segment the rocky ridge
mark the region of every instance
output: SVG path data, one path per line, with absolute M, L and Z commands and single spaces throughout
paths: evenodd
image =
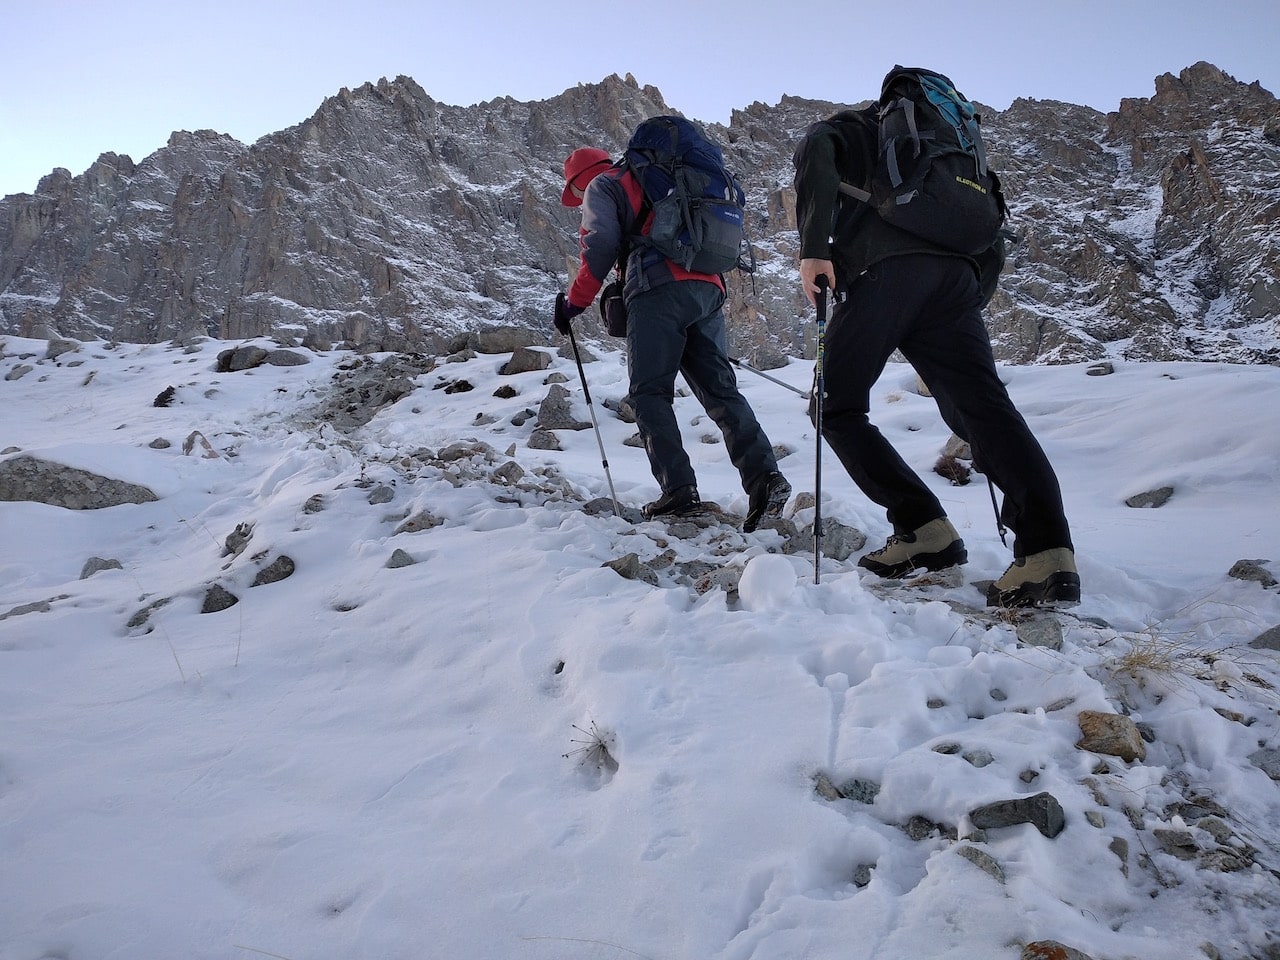
M 142 162 L 107 153 L 79 177 L 56 169 L 31 193 L 0 198 L 0 332 L 149 343 L 201 333 L 229 340 L 265 336 L 323 346 L 439 353 L 460 333 L 497 326 L 523 327 L 549 338 L 548 305 L 576 260 L 576 214 L 559 206 L 561 161 L 572 147 L 595 142 L 617 153 L 639 119 L 679 108 L 633 78 L 613 76 L 531 104 L 503 98 L 464 108 L 439 104 L 407 76 L 340 91 L 303 122 L 246 146 L 214 131 L 180 132 Z M 988 316 L 999 359 L 1012 362 L 1066 362 L 1107 358 L 1275 362 L 1280 356 L 1280 249 L 1275 238 L 1280 211 L 1280 109 L 1272 93 L 1201 63 L 1156 79 L 1154 97 L 1126 99 L 1114 114 L 1051 101 L 1016 100 L 1007 111 L 983 110 L 992 161 L 1002 172 L 1021 238 Z M 787 97 L 775 106 L 756 103 L 734 113 L 728 125 L 710 125 L 749 191 L 758 272 L 730 278 L 731 349 L 767 368 L 784 356 L 811 353 L 812 326 L 796 289 L 790 154 L 806 125 L 845 105 Z M 592 310 L 584 320 L 592 334 L 604 335 Z

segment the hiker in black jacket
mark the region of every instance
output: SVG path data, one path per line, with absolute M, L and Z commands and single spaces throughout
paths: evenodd
M 953 253 L 887 223 L 868 205 L 841 197 L 839 183 L 868 184 L 878 159 L 878 107 L 848 112 L 810 126 L 795 154 L 796 212 L 800 235 L 800 275 L 806 297 L 814 304 L 821 276 L 838 295 L 825 335 L 823 436 L 860 490 L 885 509 L 894 531 L 885 546 L 860 558 L 859 565 L 882 577 L 899 577 L 915 568 L 935 570 L 967 561 L 965 546 L 937 498 L 868 419 L 870 391 L 894 350 L 900 350 L 934 395 L 949 425 L 972 446 L 975 463 L 1005 494 L 1001 520 L 1015 532 L 1014 562 L 987 592 L 989 606 L 1018 606 L 1079 601 L 1080 584 L 1059 485 L 1052 466 L 999 379 L 983 318 L 978 263 L 971 257 Z
M 690 272 L 645 245 L 630 243 L 624 297 L 628 306 L 627 359 L 630 382 L 629 397 L 653 474 L 661 489 L 661 497 L 643 507 L 645 517 L 683 515 L 702 509 L 694 468 L 684 448 L 673 406 L 676 375 L 682 373 L 694 394 L 724 435 L 727 453 L 739 473 L 749 502 L 743 530 L 753 532 L 762 520 L 779 516 L 792 489 L 778 469 L 773 447 L 739 388 L 726 351 L 723 306 L 726 289 L 720 275 Z M 613 165 L 604 151 L 588 147 L 576 150 L 565 160 L 562 204 L 582 208 L 579 269 L 567 295 L 559 294 L 552 314 L 556 329 L 567 335 L 571 321 L 595 300 L 628 239 L 648 233 L 653 211 L 643 215 L 643 194 L 638 180 L 625 166 Z

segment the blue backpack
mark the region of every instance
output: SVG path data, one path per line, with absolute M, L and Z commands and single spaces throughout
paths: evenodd
M 868 189 L 843 182 L 839 191 L 871 206 L 883 220 L 953 252 L 977 256 L 997 242 L 1007 211 L 998 176 L 989 169 L 975 105 L 964 98 L 947 77 L 927 70 L 897 66 L 884 77 L 879 105 L 879 153 Z
M 641 214 L 646 206 L 654 211 L 650 233 L 637 239 L 689 271 L 718 275 L 736 267 L 750 273 L 755 264 L 745 234 L 745 195 L 734 175 L 725 168 L 722 152 L 697 124 L 682 117 L 662 116 L 647 119 L 636 128 L 628 144 L 623 161 L 642 186 L 645 199 Z

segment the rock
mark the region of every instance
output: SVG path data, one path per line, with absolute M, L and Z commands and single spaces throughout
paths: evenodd
M 842 799 L 841 793 L 839 792 L 830 779 L 825 773 L 819 772 L 814 777 L 814 792 L 823 799 L 832 802 Z
M 162 597 L 135 612 L 126 623 L 127 629 L 135 629 L 147 625 L 150 617 L 151 613 L 165 606 L 170 603 L 172 598 Z M 153 628 L 148 627 L 148 633 Z
M 261 569 L 251 583 L 251 588 L 281 581 L 293 575 L 296 569 L 296 563 L 288 556 L 282 554 L 267 566 Z
M 549 450 L 558 451 L 562 449 L 559 440 L 552 431 L 543 429 L 536 429 L 531 433 L 528 443 L 529 449 Z
M 841 796 L 852 801 L 862 804 L 873 804 L 880 790 L 880 784 L 865 779 L 855 778 L 841 783 L 838 789 Z
M 521 347 L 514 351 L 510 360 L 499 369 L 500 375 L 513 375 L 544 370 L 550 366 L 551 360 L 551 355 L 545 351 L 525 347 Z
M 656 587 L 659 582 L 657 575 L 653 570 L 641 561 L 636 553 L 628 553 L 622 557 L 601 565 L 612 569 L 625 579 L 632 580 L 640 580 Z
M 1162 486 L 1162 487 L 1126 498 L 1125 505 L 1134 508 L 1158 508 L 1164 506 L 1172 497 L 1175 492 L 1173 486 Z
M 939 828 L 937 824 L 925 817 L 918 815 L 913 815 L 902 828 L 910 840 L 919 842 L 932 836 Z
M 366 498 L 367 502 L 371 505 L 379 505 L 391 502 L 395 496 L 395 491 L 392 487 L 382 484 L 373 489 Z
M 188 457 L 198 446 L 201 451 L 200 455 L 202 459 L 219 459 L 220 455 L 212 446 L 206 437 L 198 430 L 193 430 L 184 441 L 183 448 L 183 455 Z
M 201 614 L 206 614 L 219 612 L 234 606 L 240 599 L 217 583 L 208 588 L 201 609 Z
M 525 475 L 525 470 L 515 460 L 509 460 L 504 463 L 494 470 L 494 477 L 499 480 L 509 485 L 514 485 L 520 482 Z
M 1065 827 L 1065 815 L 1059 802 L 1050 793 L 1042 792 L 1033 796 L 995 802 L 976 808 L 969 813 L 970 823 L 981 829 L 996 829 L 1026 823 L 1030 823 L 1045 836 L 1051 839 L 1059 835 Z
M 1146 746 L 1135 723 L 1126 716 L 1095 711 L 1081 711 L 1077 718 L 1083 737 L 1077 744 L 1078 749 L 1118 757 L 1129 762 L 1145 760 Z
M 404 533 L 416 533 L 442 525 L 444 520 L 435 516 L 428 511 L 423 510 L 417 513 L 404 521 L 395 529 L 394 534 L 398 535 Z
M 55 337 L 48 340 L 47 345 L 45 359 L 55 359 L 67 353 L 76 351 L 80 349 L 81 344 L 76 341 L 68 339 Z
M 14 617 L 26 615 L 32 613 L 40 613 L 49 612 L 52 608 L 51 603 L 47 601 L 32 601 L 32 602 L 21 604 L 12 608 L 0 615 L 0 621 Z
M 224 539 L 224 548 L 222 556 L 237 556 L 244 551 L 254 532 L 254 523 L 246 521 L 237 524 L 231 533 Z
M 1053 940 L 1044 940 L 1029 943 L 1025 945 L 1020 955 L 1020 960 L 1093 960 L 1088 955 Z
M 710 570 L 700 572 L 689 576 L 689 583 L 697 594 L 701 596 L 717 588 L 722 589 L 730 598 L 737 597 L 741 578 L 741 569 L 734 567 L 717 567 Z
M 435 459 L 445 463 L 450 463 L 468 459 L 479 458 L 489 463 L 496 461 L 496 452 L 491 445 L 482 441 L 470 440 L 455 442 L 441 448 Z
M 865 546 L 867 539 L 865 534 L 855 527 L 850 526 L 830 517 L 823 517 L 820 547 L 823 556 L 839 561 L 844 561 Z M 811 550 L 813 541 L 813 525 L 809 524 L 797 531 L 797 545 L 790 552 L 801 550 Z M 797 503 L 796 509 L 802 509 Z
M 125 504 L 137 504 L 157 501 L 158 497 L 148 488 L 28 455 L 20 455 L 0 462 L 0 501 L 31 501 L 76 510 L 104 509 Z
M 554 384 L 549 387 L 548 392 L 538 409 L 538 427 L 544 430 L 554 430 L 561 429 L 578 431 L 591 428 L 591 423 L 579 420 L 573 415 L 571 404 L 571 395 L 563 385 Z
M 1248 755 L 1250 762 L 1261 770 L 1269 777 L 1274 780 L 1280 781 L 1280 749 L 1274 748 L 1262 748 Z
M 1228 572 L 1228 576 L 1240 580 L 1258 582 L 1265 588 L 1277 586 L 1277 579 L 1267 568 L 1268 560 L 1248 560 L 1242 559 L 1234 563 Z
M 1121 870 L 1124 875 L 1128 877 L 1128 866 L 1129 844 L 1127 839 L 1118 836 L 1113 837 L 1107 848 L 1121 861 Z
M 83 580 L 103 571 L 117 569 L 123 570 L 122 564 L 117 559 L 105 559 L 94 556 L 88 559 L 82 569 L 79 579 Z
M 263 362 L 269 365 L 280 366 L 298 366 L 310 363 L 310 358 L 305 355 L 292 350 L 276 349 L 268 352 Z
M 976 768 L 982 768 L 994 763 L 995 759 L 991 753 L 983 748 L 978 750 L 969 751 L 962 754 L 963 759 Z
M 390 569 L 402 568 L 416 563 L 412 556 L 402 549 L 396 548 L 387 561 L 385 566 Z
M 1280 624 L 1267 630 L 1260 634 L 1250 642 L 1249 647 L 1257 649 L 1265 649 L 1275 651 L 1280 651 Z
M 1179 829 L 1156 828 L 1152 831 L 1155 838 L 1165 852 L 1179 859 L 1186 860 L 1195 859 L 1198 853 L 1198 848 L 1193 835 L 1189 830 Z
M 602 402 L 602 406 L 606 409 L 614 412 L 617 418 L 623 422 L 633 424 L 636 422 L 634 409 L 627 397 L 624 397 L 619 400 L 607 398 Z
M 1021 642 L 1029 646 L 1039 647 L 1059 652 L 1063 645 L 1063 630 L 1060 622 L 1052 613 L 1044 612 L 1019 621 L 1015 628 L 1016 635 Z
M 975 865 L 989 875 L 999 883 L 1003 884 L 1006 878 L 1004 872 L 995 859 L 985 852 L 976 847 L 968 845 L 963 845 L 955 848 L 957 854 Z
M 215 367 L 216 372 L 238 372 L 254 368 L 264 363 L 268 355 L 269 351 L 259 346 L 253 345 L 247 345 L 222 351 L 217 356 Z
M 152 405 L 158 408 L 165 408 L 171 405 L 175 396 L 176 390 L 175 386 L 169 385 L 154 398 Z
M 5 375 L 5 381 L 8 382 L 16 381 L 31 372 L 34 368 L 28 364 L 18 364 L 8 371 Z
M 537 338 L 530 330 L 513 326 L 496 326 L 478 331 L 471 346 L 479 353 L 488 354 L 512 353 L 537 343 L 545 343 L 544 339 Z
M 969 442 L 963 439 L 953 432 L 942 450 L 942 456 L 969 461 L 973 460 L 972 448 Z
M 518 396 L 519 392 L 512 386 L 508 384 L 504 384 L 495 390 L 493 396 L 500 399 L 512 399 Z
M 875 864 L 859 864 L 855 868 L 852 878 L 852 881 L 855 886 L 861 888 L 868 886 L 871 881 Z
M 1249 869 L 1253 866 L 1253 861 L 1241 851 L 1228 848 L 1218 848 L 1213 850 L 1201 851 L 1197 859 L 1197 866 L 1202 869 L 1225 873 L 1231 873 L 1243 871 Z
M 147 444 L 150 448 L 159 450 L 168 449 L 172 446 L 171 442 L 167 439 L 163 438 L 155 438 Z
M 1233 835 L 1229 826 L 1223 821 L 1216 817 L 1205 817 L 1195 825 L 1211 835 L 1218 844 L 1228 844 Z

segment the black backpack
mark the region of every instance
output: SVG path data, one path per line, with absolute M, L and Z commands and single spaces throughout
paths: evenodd
M 654 212 L 650 233 L 638 239 L 689 271 L 718 275 L 736 267 L 749 273 L 755 266 L 745 234 L 745 195 L 736 178 L 726 169 L 720 147 L 710 140 L 699 125 L 682 117 L 660 116 L 643 121 L 632 134 L 623 160 L 641 185 L 645 197 L 641 220 L 647 207 Z
M 885 76 L 879 103 L 879 141 L 877 159 L 869 186 L 841 183 L 839 191 L 869 205 L 885 221 L 952 252 L 975 256 L 997 244 L 1007 211 L 998 176 L 988 168 L 978 114 L 973 104 L 964 98 L 946 76 L 924 69 L 897 66 Z

